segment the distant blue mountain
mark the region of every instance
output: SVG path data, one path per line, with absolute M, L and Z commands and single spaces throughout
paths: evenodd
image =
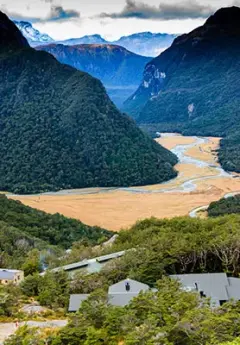
M 137 54 L 145 56 L 158 56 L 161 52 L 165 50 L 171 45 L 173 41 L 177 36 L 177 35 L 168 34 L 164 33 L 160 33 L 142 32 L 143 33 L 138 33 L 127 36 L 122 37 L 118 40 L 114 42 L 114 43 L 124 47 L 129 50 L 134 52 Z
M 60 43 L 66 45 L 71 45 L 88 44 L 104 44 L 109 43 L 99 35 L 97 34 L 94 35 L 91 35 L 87 36 L 87 35 L 80 38 L 76 38 L 68 39 L 63 41 L 59 41 L 56 43 Z
M 112 41 L 108 41 L 103 38 L 98 34 L 92 35 L 88 35 L 78 38 L 73 38 L 61 41 L 55 42 L 51 37 L 46 34 L 43 34 L 33 27 L 32 24 L 24 21 L 19 22 L 15 21 L 15 23 L 25 37 L 28 41 L 30 45 L 35 46 L 52 43 L 60 43 L 66 45 L 93 44 L 112 44 L 116 45 L 121 46 L 136 54 L 144 56 L 153 57 L 157 56 L 171 45 L 176 35 L 169 34 L 163 33 L 159 33 L 143 32 L 121 37 L 119 40 Z

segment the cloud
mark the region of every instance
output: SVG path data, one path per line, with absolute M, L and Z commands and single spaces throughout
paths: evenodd
M 195 0 L 188 0 L 171 4 L 167 2 L 161 2 L 158 7 L 149 5 L 145 3 L 141 2 L 137 2 L 133 0 L 126 0 L 126 4 L 121 12 L 109 13 L 101 13 L 100 16 L 102 18 L 113 18 L 111 19 L 120 18 L 134 18 L 138 19 L 165 20 L 173 20 L 177 19 L 180 20 L 187 19 L 206 18 L 210 15 L 213 14 L 214 10 L 211 6 L 197 3 Z
M 23 15 L 21 13 L 13 12 L 8 11 L 5 5 L 3 5 L 0 9 L 1 10 L 5 13 L 12 19 L 19 21 L 24 20 L 34 23 L 39 22 L 39 23 L 54 22 L 61 22 L 69 20 L 69 19 L 80 18 L 80 14 L 78 11 L 71 9 L 64 9 L 62 6 L 52 5 L 48 14 L 44 17 L 32 16 L 28 16 L 27 14 Z M 52 2 L 52 0 L 43 0 L 46 2 Z
M 51 10 L 48 16 L 44 21 L 62 21 L 74 18 L 78 18 L 80 17 L 80 13 L 78 11 L 71 9 L 66 9 L 66 10 L 61 6 L 51 6 Z

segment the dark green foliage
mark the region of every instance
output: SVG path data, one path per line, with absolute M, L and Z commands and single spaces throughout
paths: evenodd
M 36 274 L 27 276 L 20 286 L 22 292 L 25 296 L 37 298 L 37 299 L 42 306 L 48 307 L 52 309 L 60 308 L 64 308 L 67 306 L 69 297 L 69 278 L 67 273 L 63 271 L 53 273 L 48 271 L 42 276 Z
M 141 293 L 124 308 L 107 305 L 101 291 L 95 293 L 86 301 L 82 305 L 78 313 L 71 317 L 68 325 L 49 338 L 43 336 L 43 331 L 38 331 L 38 335 L 30 334 L 31 330 L 21 329 L 4 344 L 7 345 L 27 345 L 38 344 L 61 345 L 130 345 L 220 345 L 225 342 L 232 341 L 240 335 L 240 324 L 239 315 L 240 307 L 239 303 L 228 303 L 218 308 L 211 308 L 207 302 L 200 301 L 198 294 L 184 291 L 176 281 L 165 278 L 157 283 L 158 292 L 154 293 L 150 291 L 145 293 Z M 41 342 L 42 338 L 46 342 Z
M 31 236 L 18 228 L 15 228 L 5 222 L 0 221 L 0 267 L 11 268 L 22 268 L 23 263 L 24 264 L 28 254 L 32 249 L 37 248 L 41 250 L 48 247 L 48 243 L 46 243 L 38 239 Z
M 240 77 L 240 8 L 234 7 L 219 10 L 202 26 L 185 35 L 176 38 L 172 46 L 147 65 L 144 74 L 145 85 L 149 83 L 147 88 L 142 84 L 136 93 L 126 104 L 125 110 L 136 117 L 140 124 L 147 124 L 150 128 L 154 125 L 155 131 L 171 131 L 180 132 L 187 135 L 198 135 L 227 137 L 222 140 L 219 155 L 219 160 L 224 169 L 240 172 L 240 138 L 239 129 L 240 85 L 239 81 Z M 165 74 L 164 78 L 159 77 L 160 72 Z
M 126 186 L 158 183 L 176 176 L 176 172 L 173 167 L 177 160 L 173 154 L 156 143 L 138 129 L 133 121 L 120 113 L 109 99 L 101 83 L 87 74 L 65 65 L 60 64 L 54 57 L 45 52 L 40 52 L 30 48 L 10 50 L 4 46 L 0 46 L 0 53 L 0 153 L 1 157 L 0 174 L 0 190 L 9 190 L 15 193 L 33 193 L 61 189 L 104 186 Z M 5 20 L 6 27 L 12 22 Z
M 238 277 L 240 273 L 240 264 L 238 255 L 240 248 L 240 215 L 229 215 L 224 217 L 201 219 L 193 219 L 186 217 L 180 217 L 169 220 L 161 220 L 152 218 L 138 223 L 129 230 L 119 231 L 119 236 L 111 248 L 111 252 L 116 252 L 122 250 L 128 250 L 126 254 L 121 258 L 107 264 L 99 273 L 88 275 L 81 274 L 76 276 L 71 285 L 71 289 L 72 293 L 89 293 L 101 287 L 106 289 L 110 285 L 126 278 L 130 278 L 155 286 L 157 280 L 165 275 L 173 274 L 219 272 L 227 272 L 232 275 Z
M 227 137 L 221 140 L 220 144 L 219 157 L 219 161 L 225 170 L 231 171 L 240 172 L 240 153 L 239 155 L 240 149 L 240 128 L 237 126 L 235 126 Z
M 175 218 L 168 220 L 149 219 L 135 225 L 129 232 L 125 231 L 119 233 L 119 237 L 114 245 L 113 250 L 124 248 L 136 248 L 135 257 L 142 257 L 142 263 L 140 267 L 144 267 L 144 262 L 154 258 L 162 263 L 162 272 L 167 274 L 199 272 L 231 272 L 231 274 L 238 276 L 240 271 L 240 267 L 238 255 L 240 230 L 240 216 L 235 215 L 210 219 L 193 219 L 186 217 Z M 149 264 L 146 268 L 145 275 L 145 281 L 153 282 L 151 281 L 154 270 L 154 265 Z M 141 251 L 138 256 L 138 252 L 142 247 L 146 250 L 145 256 Z M 155 282 L 161 272 L 159 269 L 155 274 Z M 131 271 L 134 274 L 141 273 L 141 269 Z
M 232 197 L 220 199 L 219 201 L 213 202 L 209 205 L 208 210 L 208 215 L 211 217 L 215 217 L 224 215 L 229 214 L 240 214 L 240 194 L 237 195 Z
M 41 240 L 53 245 L 60 246 L 64 248 L 69 248 L 74 242 L 82 240 L 90 244 L 96 244 L 103 240 L 111 237 L 112 233 L 106 230 L 104 230 L 98 227 L 91 227 L 84 224 L 77 220 L 73 219 L 67 218 L 59 214 L 50 215 L 42 211 L 37 210 L 24 205 L 21 202 L 9 199 L 4 195 L 0 195 L 0 219 L 11 231 L 11 227 L 15 227 L 11 232 L 15 238 L 14 232 L 19 236 L 24 233 L 25 238 L 38 238 L 38 243 Z M 7 244 L 3 241 L 0 241 L 0 247 L 2 244 L 5 248 Z M 0 234 L 4 235 L 4 227 L 3 227 Z

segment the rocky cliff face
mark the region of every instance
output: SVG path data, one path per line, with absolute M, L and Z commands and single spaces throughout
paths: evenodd
M 215 112 L 219 110 L 225 102 L 229 102 L 226 96 L 236 95 L 239 83 L 236 83 L 239 70 L 240 18 L 240 9 L 235 7 L 218 10 L 214 15 L 209 18 L 203 26 L 196 29 L 190 33 L 176 38 L 171 47 L 156 58 L 149 62 L 145 69 L 144 74 L 143 81 L 137 91 L 125 104 L 125 110 L 132 114 L 142 122 L 148 123 L 155 122 L 190 121 L 199 117 L 204 116 L 204 112 Z M 231 82 L 229 78 L 231 74 L 233 78 Z

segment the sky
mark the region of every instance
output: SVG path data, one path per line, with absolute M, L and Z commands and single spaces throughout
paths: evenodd
M 85 35 L 98 34 L 102 35 L 105 39 L 112 40 L 118 39 L 122 36 L 138 32 L 150 31 L 157 33 L 172 33 L 176 34 L 185 33 L 203 24 L 205 20 L 219 8 L 233 5 L 240 6 L 240 0 L 162 0 L 144 0 L 140 1 L 130 0 L 0 0 L 0 10 L 4 12 L 12 19 L 29 21 L 40 31 L 48 34 L 53 38 L 57 40 L 80 37 Z

